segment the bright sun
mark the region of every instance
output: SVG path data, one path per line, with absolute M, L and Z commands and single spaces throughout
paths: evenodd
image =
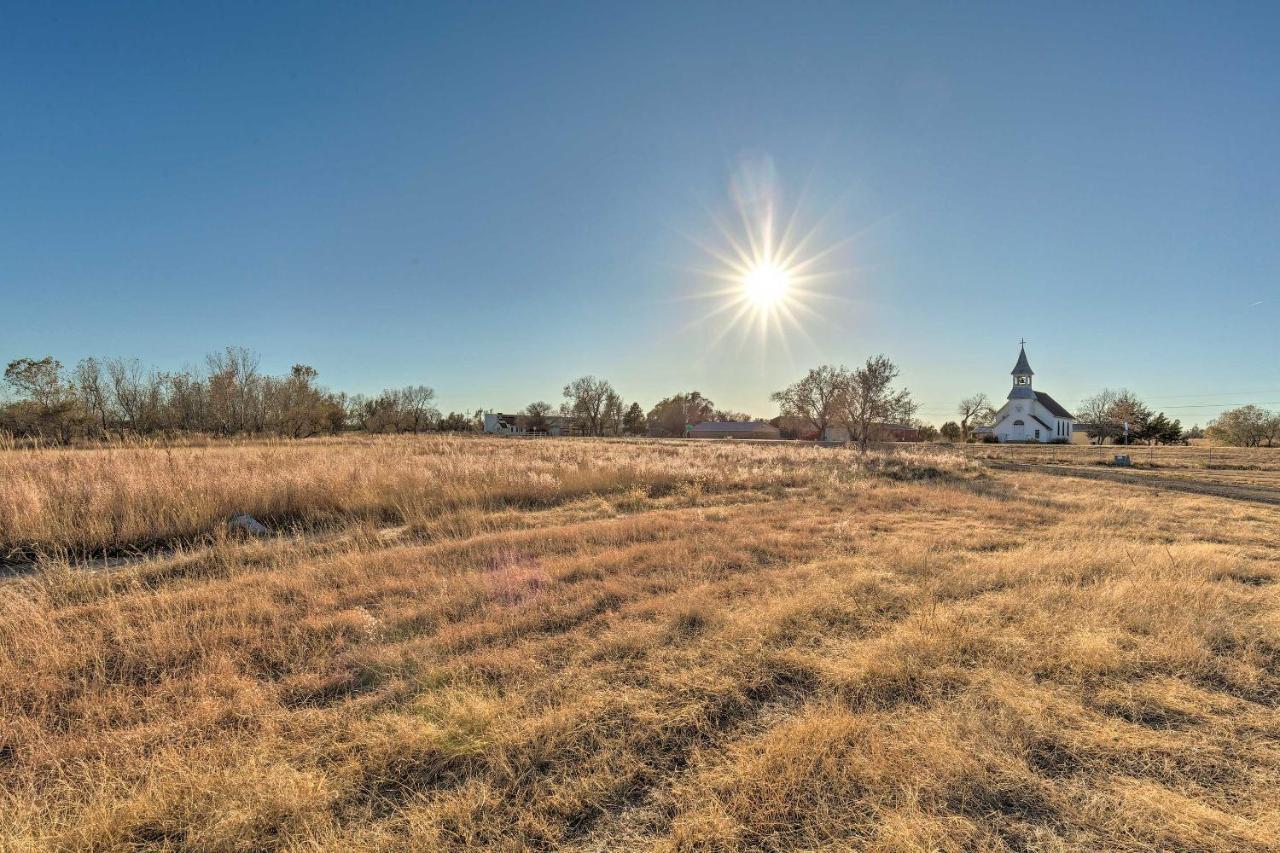
M 786 297 L 790 277 L 786 270 L 771 262 L 764 262 L 756 265 L 747 271 L 743 278 L 743 286 L 746 297 L 758 308 L 768 308 L 777 304 Z
M 847 240 L 824 246 L 818 228 L 803 229 L 798 208 L 785 217 L 778 217 L 775 183 L 770 163 L 743 168 L 730 184 L 733 213 L 710 212 L 720 238 L 709 242 L 690 236 L 690 240 L 703 249 L 715 264 L 695 271 L 710 284 L 689 298 L 715 299 L 718 304 L 693 323 L 700 328 L 718 316 L 720 328 L 708 339 L 711 347 L 735 333 L 741 347 L 751 336 L 764 345 L 775 343 L 789 352 L 788 336 L 797 335 L 809 341 L 803 325 L 807 321 L 823 322 L 827 318 L 812 306 L 816 301 L 840 298 L 825 291 L 824 283 L 848 272 L 828 267 L 833 254 L 842 248 Z

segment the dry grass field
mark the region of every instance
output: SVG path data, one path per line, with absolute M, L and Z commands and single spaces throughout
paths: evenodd
M 1250 448 L 1199 446 L 1083 446 L 970 444 L 955 449 L 970 458 L 986 460 L 994 466 L 1008 469 L 1033 467 L 1051 473 L 1144 484 L 1156 489 L 1172 489 L 1280 505 L 1280 448 Z M 1127 467 L 1115 467 L 1114 460 L 1118 454 L 1128 455 L 1132 463 Z
M 1127 454 L 1136 468 L 1149 469 L 1219 471 L 1280 472 L 1280 448 L 1251 448 L 1205 445 L 1084 445 L 994 444 L 979 443 L 955 446 L 954 450 L 973 458 L 1014 461 L 1041 464 L 1084 465 L 1111 465 L 1116 454 Z
M 0 583 L 0 847 L 5 849 L 658 850 L 1280 850 L 1280 506 L 1000 469 L 951 453 L 876 453 L 863 464 L 851 450 L 713 443 L 459 439 L 426 437 L 0 453 L 0 551 L 29 565 Z M 278 535 L 244 542 L 221 532 L 227 515 L 252 512 Z M 102 570 L 105 558 L 137 557 Z

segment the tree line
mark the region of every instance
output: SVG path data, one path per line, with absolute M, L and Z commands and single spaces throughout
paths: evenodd
M 1222 443 L 1234 446 L 1253 447 L 1263 446 L 1272 447 L 1280 446 L 1280 413 L 1262 409 L 1255 405 L 1245 405 L 1225 412 L 1209 423 L 1205 433 L 1211 438 Z
M 84 359 L 68 370 L 54 357 L 15 359 L 6 368 L 3 379 L 13 398 L 0 406 L 0 432 L 54 442 L 198 432 L 217 436 L 270 435 L 302 438 L 354 428 L 377 432 L 417 432 L 432 429 L 478 429 L 478 416 L 453 413 L 443 418 L 433 405 L 434 391 L 425 385 L 386 390 L 375 397 L 335 393 L 319 385 L 315 368 L 298 363 L 283 377 L 263 373 L 258 355 L 244 348 L 231 347 L 208 356 L 203 367 L 170 371 L 150 370 L 135 358 Z
M 282 377 L 263 372 L 258 354 L 239 346 L 209 354 L 202 366 L 170 371 L 151 369 L 135 358 L 84 358 L 69 369 L 54 357 L 15 359 L 6 366 L 0 408 L 0 433 L 52 443 L 190 433 L 220 436 L 269 435 L 300 438 L 355 429 L 376 433 L 473 432 L 483 429 L 485 411 L 442 413 L 435 405 L 435 390 L 424 384 L 387 389 L 376 395 L 335 393 L 320 384 L 314 367 L 297 363 Z M 545 431 L 553 415 L 567 420 L 570 432 L 594 436 L 647 435 L 683 435 L 686 422 L 749 419 L 747 414 L 719 409 L 698 391 L 677 394 L 660 401 L 646 413 L 638 402 L 627 404 L 608 381 L 585 375 L 565 385 L 559 407 L 538 400 L 521 413 L 531 431 Z
M 1182 444 L 1188 439 L 1179 419 L 1170 419 L 1164 412 L 1156 412 L 1128 389 L 1103 389 L 1099 392 L 1082 400 L 1077 407 L 1076 416 L 1091 439 L 1099 443 L 1127 441 L 1131 443 L 1154 444 Z
M 810 370 L 794 383 L 771 395 L 779 404 L 780 416 L 772 420 L 773 425 L 784 426 L 788 420 L 800 421 L 821 437 L 833 426 L 847 428 L 849 436 L 865 450 L 867 443 L 876 438 L 877 429 L 889 422 L 915 424 L 912 419 L 917 407 L 906 390 L 893 387 L 899 371 L 884 355 L 872 357 L 855 369 L 827 364 Z M 684 436 L 689 427 L 706 422 L 752 421 L 750 414 L 719 408 L 699 391 L 682 392 L 658 401 L 646 414 L 638 403 L 626 405 L 608 381 L 587 375 L 565 385 L 559 413 L 573 431 L 596 436 L 627 435 L 674 437 Z M 536 431 L 545 429 L 553 408 L 543 401 L 528 405 L 523 414 L 526 428 Z
M 217 435 L 273 435 L 300 438 L 349 430 L 376 432 L 469 432 L 483 429 L 485 411 L 440 413 L 433 388 L 422 384 L 389 389 L 372 396 L 334 392 L 319 384 L 316 369 L 297 363 L 282 377 L 263 373 L 258 355 L 240 346 L 207 355 L 203 367 L 169 371 L 149 369 L 135 358 L 83 359 L 68 370 L 54 357 L 15 359 L 3 372 L 9 400 L 0 402 L 0 432 L 54 443 L 184 433 Z M 894 387 L 899 368 L 881 354 L 854 368 L 822 364 L 771 396 L 781 413 L 771 421 L 790 437 L 799 437 L 794 425 L 804 425 L 804 434 L 822 437 L 838 426 L 864 449 L 884 423 L 903 423 L 919 427 L 922 440 L 968 441 L 977 427 L 988 425 L 996 411 L 986 394 L 975 394 L 959 402 L 956 418 L 935 429 L 912 420 L 917 407 L 907 390 Z M 567 432 L 593 436 L 683 436 L 689 426 L 709 421 L 748 421 L 749 414 L 720 408 L 698 390 L 683 392 L 661 399 L 647 411 L 637 402 L 626 403 L 609 381 L 588 374 L 565 384 L 558 407 L 541 400 L 530 404 L 519 415 L 530 432 L 548 432 L 555 416 Z M 1155 411 L 1128 389 L 1105 389 L 1081 402 L 1075 411 L 1080 429 L 1098 443 L 1123 440 L 1127 422 L 1129 442 L 1173 444 L 1204 436 L 1232 446 L 1280 446 L 1280 415 L 1249 404 L 1223 413 L 1202 431 Z
M 751 416 L 745 413 L 717 408 L 711 400 L 698 391 L 682 392 L 660 400 L 646 413 L 638 401 L 627 404 L 607 380 L 588 375 L 574 380 L 562 388 L 563 401 L 558 409 L 544 401 L 533 402 L 521 413 L 524 427 L 533 432 L 544 432 L 550 429 L 550 417 L 559 417 L 572 433 L 595 436 L 638 436 L 675 437 L 684 436 L 687 426 L 709 421 L 735 421 L 752 420 Z
M 320 384 L 315 368 L 296 363 L 285 376 L 264 373 L 257 354 L 243 347 L 230 347 L 207 356 L 202 366 L 169 371 L 148 368 L 135 358 L 85 358 L 68 369 L 54 357 L 15 359 L 4 371 L 5 398 L 0 399 L 0 433 L 64 444 L 74 441 L 194 433 L 218 436 L 271 435 L 299 438 L 350 430 L 373 432 L 481 431 L 485 411 L 440 413 L 433 388 L 422 384 L 389 389 L 372 396 L 334 392 Z M 749 421 L 750 414 L 721 408 L 697 389 L 661 399 L 646 411 L 638 402 L 626 403 L 609 381 L 588 374 L 565 384 L 558 407 L 541 400 L 528 405 L 518 416 L 530 432 L 548 431 L 554 417 L 567 432 L 592 436 L 683 436 L 689 426 L 708 421 Z M 822 433 L 830 423 L 848 427 L 851 436 L 869 439 L 873 422 L 909 419 L 915 408 L 907 393 L 890 389 L 898 369 L 881 355 L 854 370 L 824 365 L 774 395 L 783 413 L 774 423 L 797 417 Z
M 1197 425 L 1184 429 L 1180 420 L 1154 410 L 1128 389 L 1105 389 L 1081 401 L 1075 415 L 1091 439 L 1097 443 L 1184 444 L 1193 439 L 1208 437 L 1219 443 L 1234 446 L 1275 446 L 1280 440 L 1280 414 L 1266 411 L 1252 404 L 1225 411 L 1202 429 Z

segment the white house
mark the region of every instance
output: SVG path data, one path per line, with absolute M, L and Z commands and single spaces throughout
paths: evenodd
M 1071 442 L 1075 423 L 1075 417 L 1046 393 L 1032 389 L 1032 372 L 1023 346 L 1012 372 L 1013 384 L 1006 403 L 999 409 L 989 430 L 1001 442 Z

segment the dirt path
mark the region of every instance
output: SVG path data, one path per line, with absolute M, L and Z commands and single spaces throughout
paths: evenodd
M 1245 486 L 1189 476 L 1182 472 L 1175 476 L 1156 472 L 1123 471 L 1110 468 L 1093 468 L 1078 466 L 1013 462 L 1001 460 L 987 460 L 987 465 L 994 469 L 1001 470 L 1034 472 L 1089 479 L 1102 480 L 1159 489 L 1185 492 L 1265 504 L 1280 505 L 1280 477 L 1274 485 L 1253 485 Z

